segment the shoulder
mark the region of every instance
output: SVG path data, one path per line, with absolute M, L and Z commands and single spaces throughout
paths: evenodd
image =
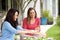
M 5 21 L 4 20 L 3 25 L 9 25 L 11 24 L 7 21 Z
M 40 20 L 40 18 L 36 18 L 36 20 Z
M 40 22 L 40 18 L 36 18 L 36 22 Z
M 8 21 L 4 21 L 2 25 L 4 27 L 2 28 L 7 28 L 11 26 L 11 25 Z
M 23 21 L 27 21 L 27 18 L 24 18 Z
M 3 22 L 4 24 L 9 23 L 8 21 L 5 21 Z

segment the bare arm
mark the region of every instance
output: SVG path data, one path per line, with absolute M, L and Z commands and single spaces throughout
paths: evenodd
M 30 30 L 26 30 L 22 31 L 18 30 L 18 34 L 22 34 L 29 33 L 34 34 L 34 31 Z
M 40 32 L 40 26 L 38 27 L 36 27 L 35 30 L 39 32 Z
M 28 33 L 33 34 L 40 34 L 40 32 L 38 32 L 35 30 L 26 30 L 24 31 L 18 30 L 18 34 L 24 34 Z

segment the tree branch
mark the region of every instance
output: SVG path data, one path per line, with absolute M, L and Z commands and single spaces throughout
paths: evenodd
M 19 4 L 20 3 L 16 0 L 13 0 L 17 3 L 18 6 Z
M 29 1 L 25 7 L 24 6 L 24 11 L 25 9 L 32 0 L 29 0 Z
M 40 4 L 41 14 L 43 17 L 43 0 L 40 0 Z
M 36 7 L 37 0 L 35 0 L 34 3 L 33 9 L 34 8 Z
M 25 4 L 28 0 L 23 3 Z

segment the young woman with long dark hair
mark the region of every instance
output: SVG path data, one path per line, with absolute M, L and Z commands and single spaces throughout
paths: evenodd
M 2 35 L 0 40 L 14 40 L 14 35 L 16 34 L 20 34 L 29 33 L 33 33 L 31 34 L 35 33 L 31 31 L 31 32 L 27 30 L 23 30 L 23 28 L 18 26 L 18 19 L 19 11 L 15 9 L 10 9 L 7 13 L 6 17 L 2 25 Z

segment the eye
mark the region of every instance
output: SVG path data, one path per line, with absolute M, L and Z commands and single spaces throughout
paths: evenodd
M 35 13 L 34 11 L 33 13 Z
M 17 14 L 17 16 L 18 16 L 18 15 Z

